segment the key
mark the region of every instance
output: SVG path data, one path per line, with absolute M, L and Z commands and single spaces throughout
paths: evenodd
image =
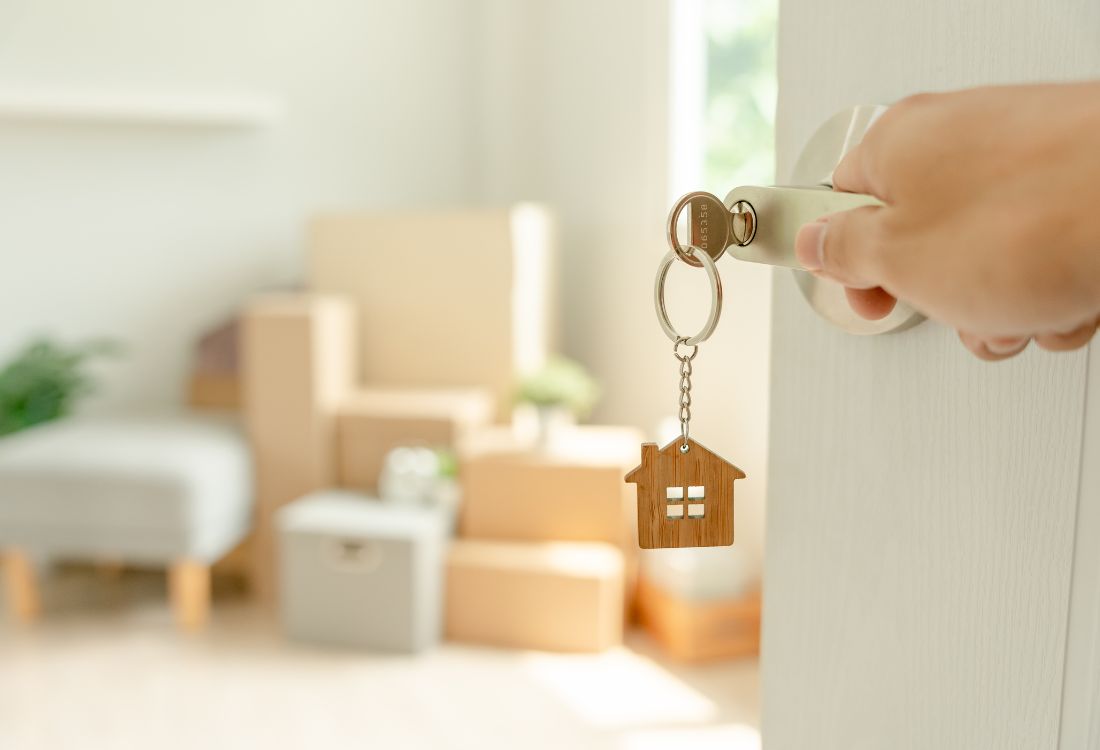
M 686 194 L 678 200 L 670 213 L 667 230 L 669 243 L 680 259 L 695 267 L 700 267 L 703 263 L 684 252 L 680 236 L 686 228 L 688 244 L 704 250 L 716 262 L 730 246 L 746 246 L 752 241 L 755 230 L 755 213 L 750 205 L 742 201 L 736 202 L 731 210 L 713 194 L 701 191 Z M 683 216 L 685 226 L 681 226 L 681 216 Z
M 684 252 L 681 238 L 686 234 L 687 243 L 706 251 L 715 262 L 727 252 L 739 260 L 798 269 L 800 266 L 794 253 L 795 236 L 801 226 L 828 214 L 868 205 L 881 206 L 881 202 L 873 196 L 835 191 L 825 186 L 802 187 L 758 186 L 744 186 L 733 189 L 727 196 L 725 203 L 712 194 L 700 191 L 686 194 L 676 202 L 670 215 L 667 228 L 669 244 L 682 261 L 699 268 L 702 262 Z

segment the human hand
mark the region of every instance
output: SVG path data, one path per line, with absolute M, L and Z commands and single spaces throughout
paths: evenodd
M 801 228 L 796 243 L 797 258 L 806 270 L 844 284 L 853 310 L 870 320 L 886 316 L 900 297 L 928 316 L 956 328 L 963 343 L 977 356 L 990 361 L 1010 357 L 1025 349 L 1031 339 L 1048 350 L 1076 349 L 1091 340 L 1100 319 L 1100 83 L 979 88 L 943 94 L 924 94 L 903 100 L 884 113 L 834 171 L 834 189 L 874 195 L 885 203 L 830 215 Z

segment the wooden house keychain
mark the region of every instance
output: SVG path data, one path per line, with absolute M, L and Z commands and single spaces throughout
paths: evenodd
M 722 308 L 722 284 L 711 252 L 721 255 L 725 248 L 707 248 L 707 215 L 711 213 L 715 240 L 725 229 L 726 245 L 737 241 L 733 225 L 720 226 L 718 219 L 732 216 L 716 197 L 702 192 L 682 197 L 670 213 L 668 234 L 671 249 L 660 263 L 654 289 L 654 299 L 658 320 L 664 332 L 673 342 L 673 354 L 680 364 L 679 411 L 681 435 L 660 449 L 655 442 L 641 445 L 641 464 L 626 475 L 625 482 L 637 484 L 639 544 L 641 548 L 696 547 L 732 545 L 734 537 L 734 482 L 747 476 L 740 469 L 690 437 L 692 367 L 701 343 L 710 337 L 716 327 Z M 670 322 L 665 301 L 665 285 L 668 272 L 678 258 L 695 267 L 702 267 L 708 276 L 711 301 L 710 312 L 702 329 L 693 336 L 681 336 Z M 694 229 L 698 230 L 698 216 L 703 216 L 702 242 L 683 247 L 675 235 L 679 213 L 688 205 L 692 206 Z M 723 209 L 707 210 L 713 200 Z M 694 243 L 701 235 L 696 230 L 691 237 Z

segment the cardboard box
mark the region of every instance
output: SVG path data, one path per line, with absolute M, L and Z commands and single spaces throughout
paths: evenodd
M 631 554 L 637 549 L 634 487 L 625 483 L 623 476 L 636 465 L 642 434 L 633 428 L 588 426 L 565 429 L 545 452 L 527 448 L 503 429 L 480 433 L 460 449 L 460 479 L 464 495 L 459 526 L 463 537 L 512 540 L 601 541 L 613 544 Z
M 188 383 L 187 403 L 191 408 L 225 411 L 237 411 L 241 405 L 241 393 L 240 378 L 235 375 L 195 373 L 190 376 Z
M 281 506 L 316 489 L 332 485 L 335 476 L 334 445 L 336 409 L 356 383 L 354 350 L 355 310 L 349 301 L 337 297 L 301 294 L 273 294 L 254 299 L 248 306 L 243 320 L 242 371 L 244 390 L 244 420 L 253 448 L 256 488 L 256 525 L 254 535 L 255 566 L 252 584 L 262 600 L 273 601 L 275 592 L 274 512 Z
M 238 317 L 224 321 L 203 333 L 195 344 L 193 366 L 187 386 L 187 404 L 193 408 L 226 411 L 238 411 L 241 405 L 240 360 L 240 345 L 241 325 Z
M 340 486 L 375 492 L 386 455 L 395 447 L 418 445 L 453 449 L 475 430 L 485 427 L 493 417 L 495 408 L 492 394 L 484 389 L 447 390 L 437 389 L 397 389 L 372 388 L 357 390 L 339 405 L 337 417 L 337 479 Z
M 663 589 L 643 575 L 637 585 L 637 610 L 640 623 L 646 628 L 669 654 L 680 660 L 694 662 L 758 656 L 760 648 L 761 597 L 758 591 L 734 600 L 692 600 L 679 597 Z
M 493 393 L 501 420 L 510 412 L 517 374 L 538 368 L 554 348 L 556 333 L 556 296 L 552 287 L 554 255 L 552 223 L 547 210 L 531 204 L 507 210 L 339 215 L 319 217 L 312 222 L 309 239 L 308 284 L 313 291 L 349 295 L 358 307 L 360 327 L 358 348 L 363 381 L 374 384 L 425 387 L 486 387 Z
M 621 643 L 623 627 L 623 560 L 619 549 L 603 543 L 520 543 L 460 539 L 454 542 L 448 554 L 445 614 L 445 634 L 450 639 L 506 647 L 559 651 L 599 651 Z

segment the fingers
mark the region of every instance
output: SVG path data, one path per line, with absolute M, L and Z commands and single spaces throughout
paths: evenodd
M 1097 321 L 1095 319 L 1067 333 L 1052 333 L 1035 336 L 1035 342 L 1041 347 L 1050 351 L 1067 351 L 1079 348 L 1087 344 L 1093 337 L 1097 329 Z
M 964 346 L 976 356 L 985 361 L 998 361 L 1010 358 L 1021 352 L 1027 347 L 1030 337 L 999 337 L 986 339 L 959 330 L 958 335 Z
M 804 226 L 797 233 L 795 244 L 796 257 L 804 269 L 827 277 L 850 287 L 865 289 L 879 286 L 882 251 L 881 215 L 885 208 L 878 206 L 866 206 L 830 215 Z
M 875 287 L 870 289 L 860 289 L 846 288 L 845 292 L 850 306 L 858 315 L 869 320 L 879 320 L 890 314 L 896 305 L 897 301 L 894 297 L 880 287 Z
M 985 338 L 959 331 L 959 338 L 969 351 L 985 361 L 998 361 L 1010 358 L 1022 352 L 1030 341 L 1032 337 L 999 337 Z M 1069 351 L 1083 347 L 1091 341 L 1098 327 L 1098 320 L 1093 320 L 1067 333 L 1051 333 L 1034 336 L 1035 344 L 1049 351 Z
M 880 265 L 879 224 L 882 208 L 869 206 L 834 214 L 802 227 L 796 237 L 795 251 L 800 264 L 807 270 L 845 285 L 847 298 L 852 309 L 859 315 L 870 320 L 878 320 L 888 315 L 895 307 L 897 300 L 878 285 L 878 269 Z

